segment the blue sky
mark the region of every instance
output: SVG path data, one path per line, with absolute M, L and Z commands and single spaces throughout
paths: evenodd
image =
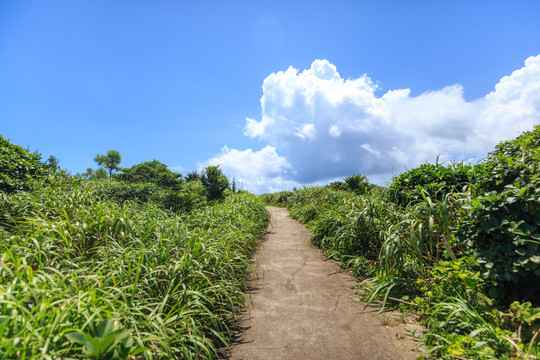
M 18 145 L 59 158 L 61 167 L 76 173 L 96 166 L 93 157 L 113 149 L 121 152 L 124 167 L 156 159 L 183 173 L 211 164 L 220 164 L 227 174 L 240 180 L 249 191 L 260 192 L 307 184 L 322 183 L 355 173 L 365 173 L 372 181 L 383 184 L 394 174 L 442 154 L 443 160 L 480 159 L 500 140 L 510 138 L 540 122 L 540 1 L 219 1 L 4 1 L 0 1 L 0 134 Z

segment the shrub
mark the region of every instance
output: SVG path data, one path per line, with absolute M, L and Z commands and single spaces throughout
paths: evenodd
M 209 200 L 217 200 L 225 198 L 225 191 L 229 186 L 229 182 L 227 178 L 219 168 L 219 166 L 209 166 L 203 169 L 201 177 L 201 181 L 205 189 L 205 194 Z
M 294 191 L 284 190 L 276 193 L 268 193 L 260 195 L 260 198 L 266 203 L 270 205 L 281 206 L 282 206 L 286 207 L 290 205 L 290 201 L 294 195 Z
M 507 185 L 512 185 L 517 182 L 524 185 L 537 178 L 540 170 L 539 166 L 540 156 L 540 125 L 535 127 L 533 131 L 527 131 L 515 139 L 510 141 L 501 142 L 484 162 L 484 171 L 481 178 L 477 181 L 484 192 L 494 191 L 499 192 L 503 191 Z
M 540 288 L 530 285 L 540 283 L 540 175 L 539 171 L 540 149 L 540 125 L 534 131 L 526 132 L 514 140 L 501 143 L 485 162 L 486 172 L 478 187 L 485 193 L 472 201 L 469 212 L 462 223 L 458 235 L 461 241 L 466 242 L 470 251 L 477 256 L 484 278 L 490 281 L 490 295 L 508 304 L 514 300 L 527 300 L 536 303 L 540 302 Z
M 507 303 L 517 300 L 528 300 L 538 303 L 540 298 L 540 289 L 530 284 L 540 283 L 540 210 L 537 206 L 540 202 L 540 182 L 536 181 L 528 186 L 520 188 L 508 185 L 502 193 L 493 192 L 479 199 L 473 201 L 471 210 L 462 222 L 458 236 L 465 242 L 472 253 L 476 255 L 484 278 L 490 281 L 490 295 Z
M 443 200 L 446 194 L 456 191 L 461 191 L 465 185 L 469 185 L 475 167 L 464 163 L 452 163 L 446 166 L 442 164 L 437 163 L 435 164 L 424 164 L 419 167 L 406 172 L 394 178 L 389 188 L 389 192 L 391 200 L 401 205 L 405 206 L 412 202 L 419 202 L 423 201 L 423 191 L 432 199 Z
M 41 156 L 36 153 L 31 153 L 19 146 L 11 144 L 8 140 L 0 136 L 0 190 L 9 193 L 19 190 L 29 190 L 33 182 L 41 180 L 46 176 L 47 172 L 46 166 L 41 161 Z
M 114 175 L 115 179 L 133 183 L 152 183 L 164 187 L 175 189 L 179 188 L 182 184 L 181 175 L 175 173 L 168 169 L 166 165 L 156 160 L 150 162 L 146 162 L 132 166 L 131 168 L 123 169 L 123 173 Z
M 366 177 L 362 175 L 355 175 L 349 176 L 344 179 L 344 181 L 347 186 L 347 190 L 351 191 L 357 194 L 363 194 L 368 190 L 369 186 L 369 182 L 368 182 Z
M 133 184 L 110 181 L 104 182 L 102 186 L 98 187 L 98 196 L 105 200 L 113 200 L 120 204 L 126 201 L 132 201 L 139 204 L 148 203 L 150 200 L 159 198 L 164 195 L 164 190 L 153 184 Z
M 333 190 L 341 190 L 345 191 L 349 189 L 348 184 L 342 181 L 334 181 L 327 185 L 327 187 Z
M 183 185 L 178 191 L 167 190 L 164 196 L 158 200 L 156 199 L 164 208 L 177 212 L 188 212 L 198 208 L 201 208 L 207 205 L 207 200 L 204 194 L 204 187 L 200 181 L 191 181 L 183 184 Z

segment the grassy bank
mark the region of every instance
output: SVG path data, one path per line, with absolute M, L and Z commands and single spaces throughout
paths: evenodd
M 119 199 L 117 182 L 83 180 L 66 175 L 53 175 L 47 185 L 29 192 L 0 193 L 0 359 L 62 358 L 123 359 L 129 357 L 163 359 L 177 358 L 192 359 L 210 359 L 216 357 L 216 348 L 228 343 L 229 327 L 239 306 L 243 304 L 243 290 L 252 252 L 257 245 L 269 219 L 261 201 L 251 194 L 231 194 L 224 201 L 211 203 L 180 214 L 165 209 L 156 202 Z M 121 185 L 124 193 L 128 187 Z

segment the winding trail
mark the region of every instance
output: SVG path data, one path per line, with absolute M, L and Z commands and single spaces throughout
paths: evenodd
M 289 217 L 287 209 L 267 207 L 272 216 L 268 232 L 256 256 L 256 270 L 250 283 L 252 289 L 249 293 L 252 303 L 241 321 L 241 328 L 227 358 L 234 360 L 280 360 L 284 359 L 305 360 L 331 360 L 368 359 L 409 360 L 419 356 L 411 342 L 397 339 L 404 331 L 398 327 L 385 327 L 374 315 L 374 308 L 363 309 L 363 305 L 353 300 L 354 294 L 350 288 L 355 280 L 342 270 L 336 262 L 324 260 L 319 249 L 309 244 L 310 234 L 306 228 Z

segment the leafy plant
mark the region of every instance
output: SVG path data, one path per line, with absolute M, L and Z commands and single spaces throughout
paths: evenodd
M 394 178 L 389 188 L 390 199 L 399 204 L 405 206 L 410 203 L 422 201 L 424 193 L 433 200 L 441 200 L 449 193 L 462 191 L 470 182 L 474 181 L 471 175 L 475 173 L 476 166 L 469 165 L 462 162 L 453 162 L 447 165 L 441 164 L 437 162 L 436 164 L 424 164 L 419 167 L 408 171 Z
M 204 187 L 200 181 L 192 181 L 190 182 L 186 182 L 177 190 L 168 190 L 158 198 L 154 198 L 154 200 L 167 209 L 177 212 L 189 212 L 193 210 L 202 208 L 208 204 Z
M 515 140 L 501 143 L 493 154 L 485 161 L 485 165 L 491 175 L 482 179 L 480 186 L 486 193 L 471 200 L 468 213 L 462 221 L 458 234 L 459 239 L 467 244 L 469 251 L 478 257 L 479 266 L 485 279 L 490 281 L 490 295 L 508 304 L 515 300 L 532 302 L 538 304 L 540 297 L 540 288 L 529 285 L 540 282 L 540 197 L 540 125 L 532 132 L 526 132 Z
M 129 329 L 114 329 L 113 321 L 107 318 L 99 323 L 96 329 L 91 334 L 80 331 L 76 331 L 65 334 L 67 339 L 74 343 L 82 345 L 83 352 L 86 358 L 98 360 L 117 360 L 129 358 L 147 350 L 146 348 L 138 348 L 130 334 L 133 331 Z
M 146 162 L 132 166 L 131 168 L 124 168 L 122 173 L 118 174 L 115 174 L 115 179 L 133 183 L 152 183 L 162 187 L 173 189 L 178 189 L 182 184 L 182 177 L 180 174 L 176 174 L 169 170 L 166 165 L 156 160 L 150 162 Z
M 86 172 L 82 174 L 80 174 L 80 176 L 86 179 L 93 180 L 98 180 L 109 179 L 109 175 L 105 169 L 103 168 L 99 168 L 95 170 L 91 168 L 87 168 Z
M 20 190 L 29 190 L 32 184 L 45 178 L 47 172 L 47 168 L 44 164 L 40 162 L 41 156 L 36 153 L 31 153 L 20 146 L 11 144 L 8 140 L 0 136 L 0 190 L 9 193 Z
M 141 204 L 147 203 L 153 199 L 159 198 L 165 190 L 164 190 L 153 184 L 135 183 L 110 182 L 106 186 L 97 186 L 98 194 L 102 199 L 107 199 L 117 201 L 118 203 L 122 203 L 126 201 L 132 201 Z
M 367 191 L 369 187 L 369 183 L 366 177 L 362 175 L 358 174 L 350 176 L 349 176 L 344 179 L 344 182 L 347 186 L 347 190 L 351 191 L 357 194 L 363 194 Z

